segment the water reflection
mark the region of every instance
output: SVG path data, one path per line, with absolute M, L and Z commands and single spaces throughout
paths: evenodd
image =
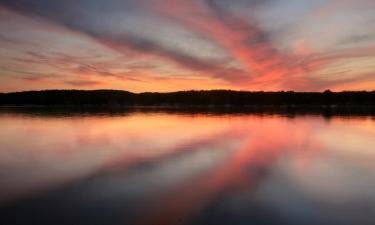
M 136 112 L 123 114 L 96 114 L 52 115 L 0 113 L 0 200 L 1 224 L 140 224 L 144 225 L 211 224 L 319 224 L 362 225 L 375 224 L 375 152 L 375 121 L 370 117 L 332 117 L 329 121 L 317 116 L 306 116 L 288 117 L 281 115 L 227 114 L 216 115 Z

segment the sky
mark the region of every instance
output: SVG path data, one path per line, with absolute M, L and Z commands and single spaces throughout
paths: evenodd
M 375 1 L 371 0 L 168 0 L 0 0 L 0 92 L 53 89 L 120 89 L 135 92 L 221 89 L 260 91 L 322 91 L 328 89 L 335 91 L 350 90 L 375 90 Z

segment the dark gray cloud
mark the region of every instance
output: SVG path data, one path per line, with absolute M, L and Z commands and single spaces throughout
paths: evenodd
M 345 46 L 349 44 L 363 44 L 361 43 L 375 40 L 375 34 L 371 34 L 367 33 L 368 34 L 355 34 L 348 36 L 345 38 L 339 41 L 339 44 Z
M 235 7 L 241 8 L 246 7 L 255 7 L 262 6 L 277 2 L 278 0 L 205 0 L 207 1 L 217 5 L 223 8 L 229 9 Z
M 0 42 L 11 43 L 18 43 L 20 42 L 16 40 L 8 37 L 4 35 L 0 34 Z

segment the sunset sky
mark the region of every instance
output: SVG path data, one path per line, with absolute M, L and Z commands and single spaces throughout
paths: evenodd
M 375 0 L 369 0 L 101 0 L 0 0 L 0 92 L 49 89 L 121 89 L 136 92 L 205 89 L 263 90 L 267 91 L 288 90 L 302 91 L 343 90 L 375 90 Z

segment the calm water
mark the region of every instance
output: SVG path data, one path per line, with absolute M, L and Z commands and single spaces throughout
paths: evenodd
M 3 112 L 0 117 L 0 225 L 7 225 L 87 225 L 103 224 L 146 225 L 175 225 L 179 224 L 210 225 L 231 225 L 254 224 L 277 225 L 375 225 L 375 121 L 373 117 L 333 117 L 329 119 L 318 116 L 302 116 L 235 114 L 209 115 L 205 114 L 147 113 L 142 112 L 113 114 L 98 113 L 72 114 L 17 113 Z

